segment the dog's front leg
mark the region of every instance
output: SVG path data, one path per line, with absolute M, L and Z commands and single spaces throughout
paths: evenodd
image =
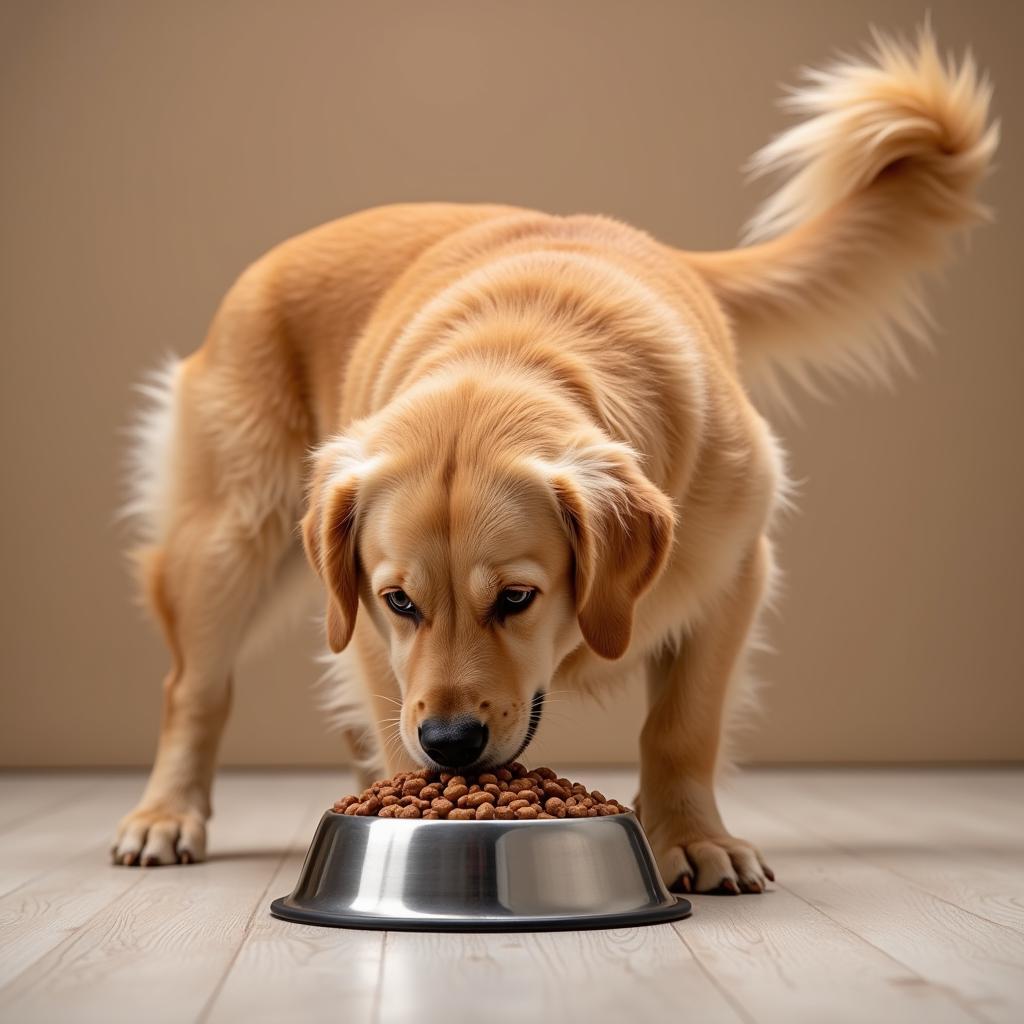
M 745 558 L 737 578 L 684 639 L 679 651 L 653 655 L 648 662 L 649 711 L 641 736 L 641 817 L 666 884 L 689 891 L 761 892 L 772 875 L 755 846 L 728 833 L 718 810 L 714 789 L 726 693 L 761 602 L 770 568 L 771 553 L 767 539 L 762 538 Z

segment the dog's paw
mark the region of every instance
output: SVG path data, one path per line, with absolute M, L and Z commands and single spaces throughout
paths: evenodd
M 653 844 L 658 867 L 667 886 L 674 891 L 724 894 L 761 893 L 766 890 L 768 880 L 774 881 L 774 875 L 757 849 L 749 843 L 726 834 L 720 834 L 678 842 L 657 842 Z
M 112 847 L 112 856 L 115 864 L 129 866 L 151 866 L 196 863 L 206 858 L 206 829 L 204 817 L 200 813 L 192 811 L 173 811 L 165 808 L 140 806 L 124 817 L 118 827 L 115 841 Z

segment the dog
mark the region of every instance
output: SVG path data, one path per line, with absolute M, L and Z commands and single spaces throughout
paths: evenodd
M 592 694 L 643 670 L 649 707 L 642 731 L 639 812 L 665 882 L 685 891 L 762 892 L 773 875 L 756 847 L 728 832 L 716 805 L 715 784 L 730 709 L 743 691 L 745 658 L 776 577 L 770 528 L 787 494 L 784 452 L 751 396 L 759 386 L 779 393 L 787 377 L 813 383 L 818 372 L 873 376 L 888 372 L 904 338 L 922 335 L 921 278 L 943 262 L 956 235 L 988 214 L 975 195 L 997 147 L 998 126 L 989 122 L 990 87 L 971 61 L 946 62 L 927 28 L 911 43 L 877 35 L 868 53 L 811 73 L 788 103 L 803 119 L 757 154 L 753 168 L 785 179 L 754 219 L 746 245 L 724 252 L 684 252 L 605 215 L 556 216 L 508 205 L 395 204 L 357 213 L 290 239 L 251 265 L 228 292 L 200 349 L 164 370 L 140 426 L 131 512 L 142 525 L 135 557 L 142 590 L 171 654 L 157 755 L 142 801 L 120 823 L 112 853 L 117 864 L 143 866 L 203 860 L 217 743 L 228 713 L 233 664 L 255 618 L 276 595 L 299 539 L 326 599 L 326 637 L 332 652 L 354 651 L 362 729 L 349 729 L 356 753 L 376 773 L 426 766 L 466 770 L 507 763 L 530 743 L 550 687 Z

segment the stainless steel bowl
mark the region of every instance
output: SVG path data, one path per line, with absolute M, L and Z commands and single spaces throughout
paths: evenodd
M 271 912 L 278 918 L 309 924 L 370 929 L 442 931 L 497 931 L 614 928 L 678 920 L 691 914 L 690 902 L 669 893 L 661 880 L 643 830 L 633 813 L 594 818 L 508 821 L 430 821 L 350 816 L 327 811 L 322 817 L 293 892 L 271 903 Z

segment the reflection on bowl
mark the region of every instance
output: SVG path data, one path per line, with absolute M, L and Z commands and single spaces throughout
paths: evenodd
M 668 893 L 659 875 L 643 830 L 633 813 L 593 818 L 507 821 L 432 821 L 353 816 L 326 812 L 320 822 L 293 893 L 272 902 L 271 913 L 286 920 L 330 926 L 400 930 L 510 931 L 624 927 L 675 920 L 690 915 L 690 902 Z

